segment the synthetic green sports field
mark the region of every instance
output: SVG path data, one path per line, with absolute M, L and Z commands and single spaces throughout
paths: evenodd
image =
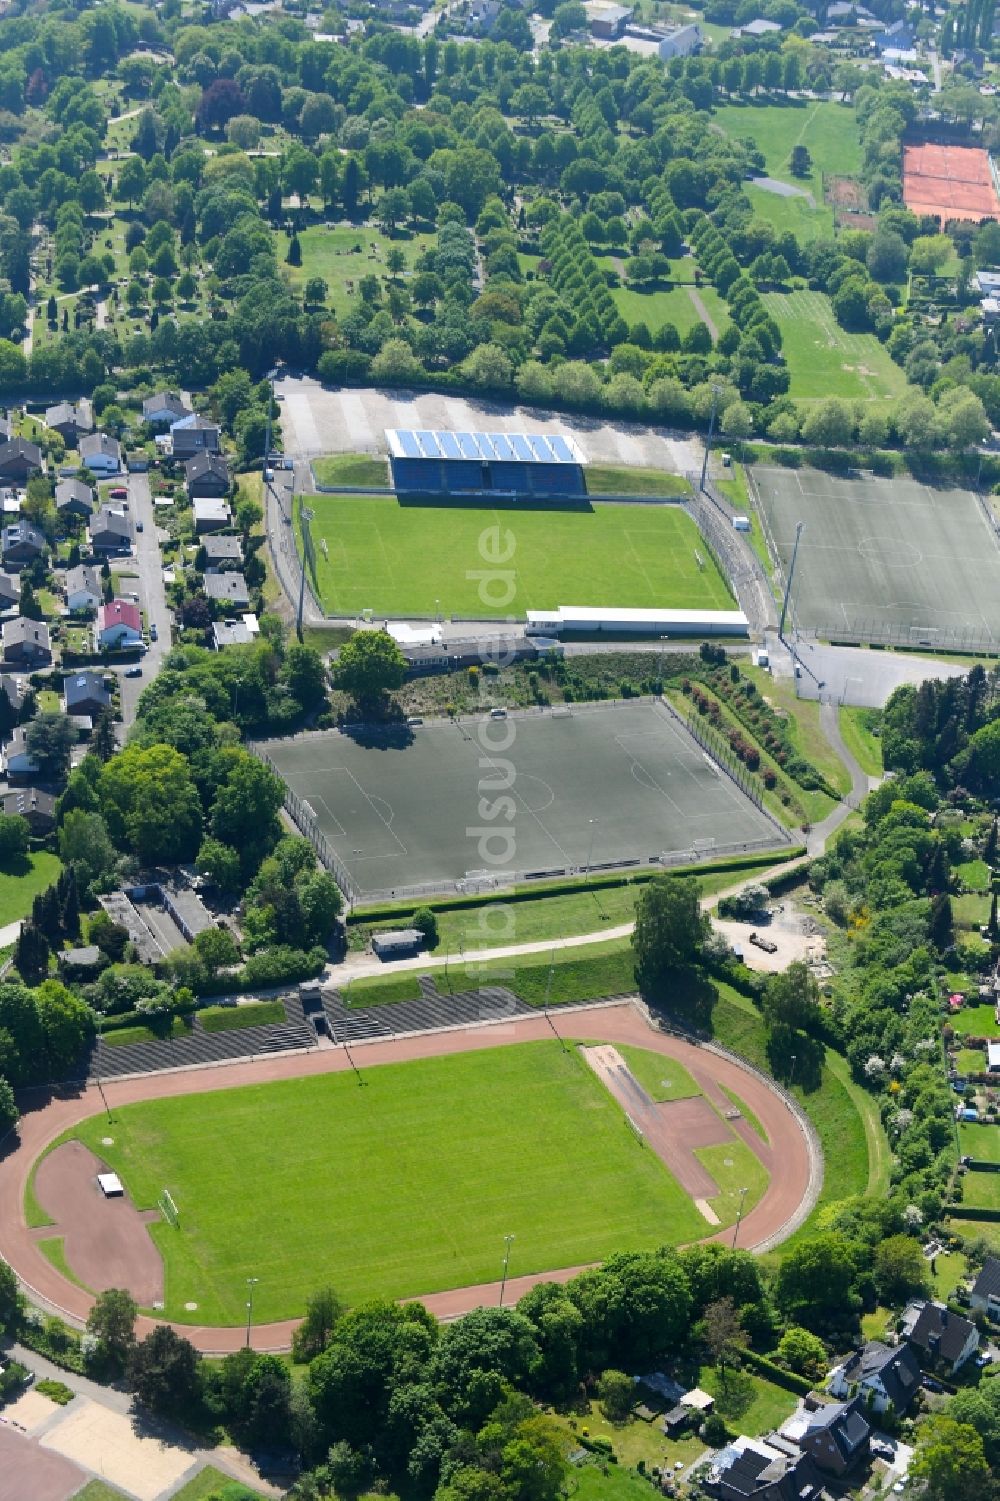
M 598 504 L 591 510 L 494 510 L 488 507 L 401 505 L 397 500 L 368 497 L 310 496 L 318 588 L 324 608 L 332 614 L 355 615 L 368 608 L 378 614 L 507 616 L 569 604 L 616 607 L 732 608 L 731 596 L 692 520 L 678 507 Z M 510 556 L 502 565 L 492 561 L 499 553 Z
M 140 1208 L 153 1207 L 166 1186 L 180 1209 L 180 1228 L 153 1227 L 166 1264 L 166 1316 L 184 1322 L 236 1324 L 244 1318 L 246 1277 L 256 1276 L 255 1317 L 265 1322 L 302 1313 L 308 1292 L 329 1282 L 351 1303 L 376 1294 L 403 1297 L 500 1278 L 506 1233 L 513 1233 L 512 1275 L 592 1262 L 626 1247 L 648 1248 L 702 1238 L 710 1228 L 657 1158 L 632 1136 L 620 1109 L 576 1052 L 564 1053 L 554 1040 L 365 1070 L 364 1088 L 348 1073 L 148 1102 L 116 1109 L 112 1147 L 102 1144 L 110 1129 L 104 1117 L 83 1123 L 76 1133 L 119 1174 Z
M 794 398 L 812 399 L 830 397 L 881 399 L 901 394 L 906 388 L 906 377 L 873 334 L 848 333 L 836 322 L 828 296 L 820 292 L 765 293 L 764 301 L 781 328 L 783 353 L 791 376 L 790 395 Z

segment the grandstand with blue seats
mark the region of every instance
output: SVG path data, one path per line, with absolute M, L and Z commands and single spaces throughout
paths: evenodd
M 399 497 L 449 499 L 536 500 L 569 502 L 586 498 L 585 459 L 574 439 L 560 434 L 546 435 L 514 433 L 452 432 L 424 430 L 385 430 L 394 488 Z

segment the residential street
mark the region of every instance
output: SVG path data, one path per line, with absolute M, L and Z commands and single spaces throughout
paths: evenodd
M 143 689 L 159 672 L 165 654 L 169 651 L 171 617 L 167 607 L 163 571 L 148 475 L 144 473 L 132 473 L 128 478 L 129 504 L 134 526 L 142 523 L 142 531 L 136 530 L 133 569 L 138 579 L 139 603 L 146 614 L 148 626 L 156 625 L 158 640 L 149 642 L 149 649 L 142 660 L 142 678 L 127 678 L 123 667 L 117 669 L 121 683 L 123 728 L 126 734 L 134 720 L 137 702 Z

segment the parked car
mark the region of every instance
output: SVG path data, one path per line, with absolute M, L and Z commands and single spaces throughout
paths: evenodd
M 142 667 L 138 663 L 127 668 L 125 672 L 125 678 L 137 678 L 142 676 Z
M 136 528 L 137 532 L 143 532 L 144 528 L 144 522 L 139 518 L 136 522 Z
M 126 500 L 128 497 L 128 492 L 126 487 L 119 486 L 111 489 L 109 493 L 111 499 L 116 500 Z
M 156 624 L 152 623 L 150 627 L 150 639 L 155 642 L 158 638 L 158 630 Z

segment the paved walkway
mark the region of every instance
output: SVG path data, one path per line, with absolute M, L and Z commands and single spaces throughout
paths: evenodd
M 718 341 L 719 333 L 718 328 L 709 314 L 704 302 L 699 293 L 693 286 L 688 285 L 686 289 L 689 297 L 700 319 L 707 327 L 714 343 Z

